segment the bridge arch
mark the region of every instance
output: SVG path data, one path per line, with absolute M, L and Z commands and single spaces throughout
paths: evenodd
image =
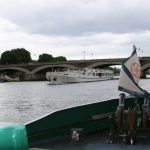
M 32 74 L 34 74 L 39 71 L 47 68 L 58 67 L 63 67 L 73 69 L 78 67 L 72 66 L 74 65 L 63 64 L 57 65 L 59 64 L 56 65 L 52 64 L 54 65 L 49 65 L 41 66 L 33 70 L 32 69 Z
M 141 67 L 141 70 L 142 72 L 148 69 L 149 67 L 150 69 L 150 63 L 148 63 L 144 65 Z
M 3 70 L 16 70 L 21 71 L 27 74 L 32 74 L 30 73 L 32 72 L 27 69 L 19 67 L 4 67 L 0 69 Z
M 92 64 L 86 67 L 91 68 L 93 68 L 98 66 L 107 65 L 111 65 L 109 66 L 114 65 L 122 65 L 122 62 L 99 62 Z

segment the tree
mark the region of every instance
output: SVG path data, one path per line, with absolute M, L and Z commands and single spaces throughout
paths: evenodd
M 1 64 L 12 64 L 13 62 L 13 56 L 11 52 L 12 51 L 6 51 L 2 53 L 1 58 Z
M 50 62 L 54 61 L 54 60 L 53 56 L 45 53 L 44 53 L 40 55 L 39 56 L 38 62 Z
M 116 75 L 120 74 L 120 68 L 118 68 L 114 67 L 114 74 Z
M 55 57 L 54 60 L 59 62 L 62 61 L 67 61 L 66 57 L 62 56 L 57 56 L 59 57 Z
M 20 64 L 21 63 L 26 63 L 31 62 L 31 57 L 30 52 L 23 48 L 20 48 L 16 49 L 12 49 L 11 51 L 14 56 L 13 56 L 15 61 L 17 61 L 15 62 Z
M 30 52 L 23 48 L 16 48 L 18 49 L 13 49 L 10 51 L 6 51 L 2 53 L 1 58 L 1 64 L 15 64 L 26 63 L 31 62 L 31 57 Z

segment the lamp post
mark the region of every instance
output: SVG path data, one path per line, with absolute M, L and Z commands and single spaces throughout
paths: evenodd
M 83 52 L 84 58 L 83 58 L 85 62 L 85 49 Z
M 140 56 L 140 47 L 139 49 L 139 58 Z
M 142 58 L 143 56 L 143 49 L 142 51 Z
M 93 52 L 91 53 L 92 57 L 92 61 L 93 59 Z

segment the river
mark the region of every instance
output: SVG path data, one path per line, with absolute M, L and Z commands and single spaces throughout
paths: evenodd
M 12 82 L 0 83 L 0 121 L 11 122 L 19 122 L 26 123 L 28 122 L 36 119 L 54 111 L 75 106 L 77 106 L 95 102 L 106 100 L 112 98 L 118 97 L 119 93 L 120 93 L 117 89 L 119 80 L 109 80 L 107 81 L 94 82 L 86 83 L 81 83 L 61 85 L 49 85 L 47 81 L 35 82 Z M 144 80 L 140 80 L 140 86 L 146 89 L 150 92 L 150 79 L 146 79 Z

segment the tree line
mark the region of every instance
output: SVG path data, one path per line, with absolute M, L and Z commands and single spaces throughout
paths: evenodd
M 23 48 L 15 48 L 17 49 L 8 50 L 4 52 L 1 54 L 0 63 L 1 64 L 5 65 L 6 64 L 20 64 L 33 62 L 32 57 L 31 59 L 31 55 L 29 51 Z M 39 57 L 37 61 L 38 62 L 40 63 L 45 62 L 53 62 L 60 61 L 58 62 L 63 61 L 67 61 L 66 57 L 62 56 L 54 57 L 53 56 L 49 54 L 44 53 L 40 55 L 39 56 Z

